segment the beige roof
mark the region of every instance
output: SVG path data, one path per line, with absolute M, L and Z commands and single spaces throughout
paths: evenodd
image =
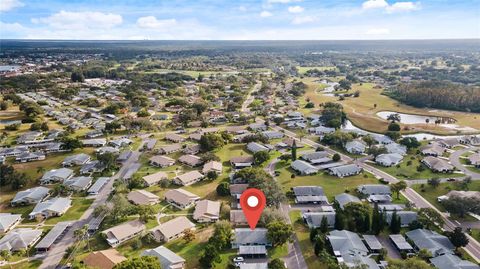
M 239 157 L 235 157 L 231 158 L 231 162 L 234 163 L 248 163 L 252 162 L 253 164 L 254 160 L 253 156 L 237 156 Z
M 160 155 L 157 155 L 152 157 L 148 160 L 151 162 L 159 164 L 163 166 L 165 166 L 170 165 L 175 162 L 175 160 L 169 157 Z
M 249 184 L 231 184 L 229 187 L 231 195 L 232 194 L 240 194 L 242 193 L 248 188 Z
M 207 200 L 201 200 L 196 203 L 196 205 L 193 217 L 196 221 L 197 220 L 201 218 L 209 218 L 218 219 L 220 211 L 220 202 Z
M 147 184 L 152 185 L 157 183 L 163 179 L 169 178 L 165 172 L 159 171 L 159 172 L 149 175 L 143 177 L 143 179 Z
M 221 162 L 213 161 L 211 161 L 207 163 L 203 166 L 203 168 L 202 172 L 205 174 L 212 170 L 216 172 L 222 172 L 223 166 Z
M 191 229 L 195 227 L 195 223 L 194 225 L 187 217 L 181 216 L 166 222 L 152 229 L 151 231 L 156 232 L 160 232 L 165 238 L 169 238 L 173 236 L 177 235 L 188 229 Z
M 100 251 L 95 251 L 91 253 L 83 260 L 85 265 L 86 265 L 93 268 L 108 269 L 112 269 L 115 265 L 124 261 L 128 259 L 121 254 L 114 248 Z
M 165 193 L 165 198 L 169 200 L 173 200 L 176 203 L 182 205 L 187 205 L 196 200 L 200 199 L 200 197 L 194 194 L 183 189 L 172 189 L 174 190 L 170 190 Z
M 231 210 L 230 213 L 230 222 L 234 223 L 232 224 L 239 223 L 247 223 L 246 217 L 245 216 L 242 210 Z
M 473 154 L 469 156 L 469 161 L 472 163 L 470 164 L 476 165 L 480 164 L 480 153 L 476 153 L 474 154 Z
M 146 227 L 139 219 L 127 222 L 126 222 L 119 225 L 103 231 L 102 233 L 106 234 L 107 236 L 110 235 L 114 237 L 119 241 L 124 240 L 122 239 L 126 238 L 131 235 L 142 231 L 146 229 Z
M 134 190 L 136 191 L 132 191 L 127 195 L 127 199 L 138 205 L 149 205 L 153 204 L 158 203 L 159 199 L 160 198 L 156 195 L 152 193 L 145 190 Z
M 171 145 L 166 145 L 159 147 L 160 152 L 161 151 L 170 152 L 176 151 L 181 149 L 181 145 L 179 144 L 169 144 Z
M 184 155 L 179 158 L 178 161 L 185 163 L 189 165 L 194 166 L 198 165 L 202 162 L 200 157 L 194 155 L 188 154 L 189 155 Z
M 184 141 L 185 139 L 184 137 L 174 133 L 167 133 L 165 137 L 165 139 L 170 140 L 175 142 Z
M 194 170 L 178 176 L 175 178 L 178 179 L 184 185 L 188 185 L 192 182 L 201 178 L 203 178 L 203 176 L 199 171 L 195 170 Z

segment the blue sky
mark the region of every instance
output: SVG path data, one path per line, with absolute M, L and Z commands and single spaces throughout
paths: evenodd
M 148 0 L 144 1 L 126 0 L 71 0 L 67 1 L 49 0 L 0 0 L 0 38 L 59 39 L 144 39 L 213 40 L 217 39 L 232 40 L 297 40 L 384 39 L 480 38 L 480 0 L 459 1 L 443 0 L 424 0 L 420 1 L 398 0 L 261 0 L 256 1 L 170 0 Z

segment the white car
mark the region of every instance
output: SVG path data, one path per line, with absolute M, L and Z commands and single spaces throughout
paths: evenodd
M 237 263 L 244 262 L 244 258 L 242 257 L 235 257 L 233 260 L 234 263 Z

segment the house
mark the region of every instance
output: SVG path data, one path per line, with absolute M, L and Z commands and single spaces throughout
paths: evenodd
M 201 133 L 193 133 L 191 134 L 190 134 L 188 138 L 191 140 L 196 141 L 200 141 L 202 136 L 204 135 Z
M 120 164 L 124 163 L 125 162 L 132 156 L 133 152 L 131 150 L 128 150 L 124 151 L 117 157 L 116 162 Z
M 442 201 L 447 200 L 452 197 L 457 197 L 473 199 L 480 200 L 480 192 L 478 191 L 459 191 L 453 190 L 451 191 L 450 191 L 446 194 L 438 197 L 437 199 L 440 203 Z
M 41 229 L 23 228 L 18 228 L 12 230 L 0 239 L 0 250 L 6 250 L 10 252 L 14 251 L 27 250 L 39 241 L 41 237 L 43 231 Z
M 327 219 L 328 226 L 329 228 L 333 228 L 335 224 L 335 212 L 305 212 L 301 214 L 304 221 L 308 226 L 311 229 L 315 228 L 319 228 L 321 225 L 323 218 Z
M 295 143 L 296 148 L 302 148 L 305 146 L 301 143 L 298 143 L 298 141 L 292 138 L 288 137 L 284 138 L 282 141 L 286 146 L 286 148 L 292 148 Z
M 87 193 L 90 195 L 97 195 L 103 187 L 109 180 L 111 178 L 105 177 L 99 177 L 92 186 L 88 189 Z
M 5 213 L 0 213 L 0 233 L 5 233 L 12 229 L 21 222 L 22 218 L 20 217 L 23 215 L 19 214 Z
M 269 140 L 276 139 L 280 139 L 284 137 L 284 134 L 282 132 L 276 131 L 263 131 L 261 134 L 267 138 Z
M 54 227 L 50 229 L 48 233 L 44 236 L 42 240 L 41 240 L 36 244 L 35 248 L 37 252 L 44 252 L 49 251 L 54 244 L 54 243 L 58 241 L 58 239 L 65 235 L 67 230 L 72 226 L 72 222 L 66 221 L 62 222 L 60 222 L 56 223 Z
M 89 267 L 103 269 L 112 269 L 116 265 L 128 259 L 120 253 L 115 249 L 111 248 L 106 250 L 96 251 L 91 252 L 88 256 L 83 259 L 83 263 Z
M 378 144 L 385 145 L 392 143 L 394 143 L 394 141 L 389 137 L 385 135 L 373 134 L 372 137 Z
M 158 226 L 150 230 L 150 234 L 156 242 L 167 242 L 174 239 L 181 237 L 186 230 L 194 230 L 195 226 L 188 218 L 184 216 L 180 216 L 161 224 Z
M 143 233 L 147 229 L 143 222 L 137 219 L 132 221 L 126 222 L 108 229 L 101 232 L 105 235 L 107 243 L 111 246 L 115 247 L 130 239 L 131 239 Z
M 252 262 L 247 263 L 240 263 L 239 269 L 268 269 L 268 263 L 266 262 Z
M 17 162 L 27 162 L 34 161 L 45 160 L 46 157 L 44 153 L 40 152 L 26 152 L 17 156 L 16 159 Z
M 391 196 L 391 191 L 389 186 L 388 185 L 374 184 L 364 184 L 366 185 L 361 185 L 357 187 L 357 191 L 362 194 L 369 196 L 370 195 L 387 195 Z
M 181 163 L 191 167 L 195 167 L 201 165 L 203 162 L 201 158 L 197 156 L 193 155 L 183 155 L 177 160 Z
M 171 166 L 175 164 L 175 160 L 169 157 L 160 155 L 158 155 L 151 157 L 149 160 L 150 165 L 151 165 L 163 168 Z
M 322 187 L 314 186 L 296 186 L 298 187 L 293 187 L 293 191 L 295 196 L 295 202 L 298 203 L 305 204 L 310 203 L 317 204 L 324 203 L 328 203 L 328 199 L 325 195 Z
M 168 177 L 166 173 L 162 171 L 160 171 L 143 177 L 142 178 L 143 180 L 145 185 L 148 186 L 152 186 L 157 184 L 161 181 L 165 179 L 168 179 Z
M 103 171 L 106 167 L 103 163 L 97 160 L 94 160 L 83 165 L 80 169 L 80 174 L 85 175 L 90 175 L 94 173 L 98 173 Z
M 187 186 L 191 185 L 202 180 L 204 177 L 204 175 L 199 172 L 200 171 L 194 170 L 175 177 L 173 180 L 174 183 L 178 185 Z
M 243 192 L 247 189 L 249 185 L 247 184 L 230 184 L 229 189 L 233 200 L 232 204 L 232 208 L 240 208 L 240 197 Z
M 141 166 L 141 164 L 139 163 L 135 163 L 131 165 L 130 165 L 127 169 L 123 174 L 121 177 L 123 180 L 130 180 L 133 176 L 138 170 Z
M 158 151 L 161 154 L 170 154 L 181 150 L 182 148 L 181 144 L 171 144 L 169 145 L 164 145 L 159 148 Z
M 296 160 L 291 163 L 291 168 L 297 172 L 302 175 L 310 175 L 315 174 L 317 173 L 319 169 L 304 161 L 300 160 Z
M 446 161 L 442 159 L 435 157 L 431 156 L 427 156 L 420 161 L 427 166 L 430 169 L 435 172 L 449 173 L 454 171 L 454 166 L 450 164 Z
M 345 230 L 337 231 L 339 230 L 331 231 L 327 238 L 331 246 L 338 263 L 345 264 L 348 268 L 359 266 L 359 265 L 364 266 L 369 269 L 378 269 L 380 268 L 373 259 L 367 257 L 369 252 L 367 248 L 362 241 L 358 234 Z
M 436 268 L 441 269 L 480 269 L 479 265 L 472 262 L 466 260 L 462 260 L 462 259 L 455 255 L 451 254 L 447 254 L 443 255 L 430 259 L 430 261 Z
M 375 235 L 367 235 L 365 234 L 362 236 L 366 244 L 366 245 L 370 252 L 373 252 L 378 253 L 383 247 L 382 245 Z
M 103 146 L 96 149 L 96 153 L 100 155 L 107 153 L 116 154 L 120 153 L 119 152 L 119 149 L 114 147 L 108 146 Z
M 349 204 L 350 203 L 361 203 L 360 199 L 358 197 L 351 195 L 347 193 L 343 193 L 335 196 L 335 201 L 340 205 L 338 206 L 342 209 L 344 209 L 345 205 Z
M 459 145 L 459 143 L 458 139 L 454 138 L 450 138 L 452 139 L 443 139 L 436 142 L 442 147 L 449 149 L 454 148 L 454 147 Z
M 88 139 L 82 140 L 82 143 L 84 147 L 104 147 L 107 143 L 107 142 L 105 138 L 98 138 L 96 139 Z
M 401 204 L 378 204 L 378 209 L 381 211 L 403 211 L 405 208 L 405 206 Z M 372 206 L 374 206 L 373 204 Z
M 221 162 L 213 161 L 211 161 L 205 164 L 204 165 L 202 171 L 203 174 L 206 175 L 210 172 L 212 171 L 216 173 L 217 174 L 221 174 L 223 169 L 223 166 Z
M 201 146 L 198 144 L 189 144 L 188 146 L 187 144 L 183 150 L 183 153 L 188 154 L 194 154 L 192 155 L 199 153 L 201 149 Z
M 384 146 L 388 153 L 393 154 L 393 153 L 403 155 L 401 156 L 406 155 L 407 151 L 407 147 L 403 145 L 401 145 L 397 143 L 391 143 Z
M 365 143 L 363 141 L 359 140 L 352 140 L 354 141 L 350 141 L 345 144 L 345 150 L 350 153 L 353 154 L 361 154 L 365 153 L 367 147 Z
M 127 138 L 120 138 L 118 139 L 110 140 L 108 144 L 116 148 L 119 148 L 127 146 L 133 143 L 133 141 Z
M 323 136 L 323 135 L 335 132 L 335 128 L 322 126 L 317 126 L 319 127 L 312 128 L 311 127 L 310 132 L 315 134 L 316 135 Z
M 11 157 L 15 157 L 27 152 L 29 152 L 29 150 L 27 146 L 15 146 L 17 147 L 10 148 L 6 148 L 0 149 L 0 156 L 2 156 L 6 158 Z
M 129 192 L 127 195 L 127 199 L 131 202 L 136 205 L 153 205 L 159 203 L 160 198 L 156 195 L 152 193 L 145 190 L 136 190 Z
M 257 228 L 253 230 L 249 228 L 238 228 L 234 229 L 234 235 L 231 244 L 233 249 L 237 249 L 241 246 L 271 246 L 271 244 L 267 238 L 267 229 L 263 228 Z
M 75 191 L 82 191 L 87 189 L 91 186 L 92 182 L 92 177 L 78 176 L 80 177 L 74 177 L 64 181 L 63 183 L 66 187 Z
M 393 216 L 394 212 L 396 212 L 397 216 L 400 217 L 401 227 L 408 227 L 410 223 L 416 220 L 417 220 L 417 212 L 411 211 L 397 211 L 399 212 L 393 211 L 387 211 L 386 214 L 386 220 L 388 224 L 390 224 Z
M 154 149 L 157 142 L 157 139 L 151 138 L 147 139 L 145 139 L 145 142 L 143 146 L 143 150 L 148 151 L 150 151 Z
M 406 240 L 401 234 L 392 234 L 388 236 L 390 240 L 398 251 L 403 252 L 409 253 L 413 252 L 413 248 Z
M 253 156 L 240 156 L 238 157 L 234 157 L 230 159 L 230 162 L 233 168 L 238 169 L 240 169 L 253 166 L 254 160 Z
M 266 131 L 269 128 L 263 123 L 253 123 L 249 125 L 249 129 L 254 132 Z
M 301 159 L 306 161 L 314 165 L 322 164 L 327 163 L 332 161 L 332 160 L 329 156 L 328 152 L 324 151 L 317 151 L 313 152 L 309 152 L 305 153 L 300 156 Z
M 231 223 L 235 226 L 247 226 L 248 224 L 248 222 L 242 210 L 235 209 L 231 209 L 233 210 L 230 210 L 230 223 Z
M 73 175 L 74 171 L 68 168 L 60 168 L 58 169 L 54 169 L 49 171 L 44 174 L 40 180 L 41 185 L 42 184 L 50 184 L 58 182 L 63 182 L 68 179 L 70 179 Z
M 407 232 L 405 235 L 413 243 L 416 250 L 426 249 L 435 257 L 446 254 L 454 254 L 454 250 L 455 248 L 448 238 L 433 231 L 425 229 L 418 229 Z
M 441 156 L 444 154 L 445 150 L 446 149 L 440 146 L 436 143 L 432 143 L 432 144 L 427 145 L 420 148 L 420 151 L 423 155 L 428 156 L 432 156 L 436 157 Z
M 185 259 L 184 259 L 164 246 L 160 246 L 154 249 L 148 249 L 142 252 L 141 256 L 152 256 L 157 257 L 161 265 L 161 269 L 181 269 L 185 268 Z
M 398 164 L 403 160 L 403 156 L 397 153 L 389 153 L 385 154 L 381 154 L 376 157 L 375 160 L 376 163 L 382 166 L 388 167 L 397 165 Z
M 250 152 L 255 153 L 262 151 L 267 151 L 267 153 L 270 149 L 263 145 L 256 142 L 251 142 L 247 144 L 247 148 Z
M 87 132 L 85 135 L 86 138 L 94 138 L 99 137 L 103 135 L 103 132 L 100 130 L 94 130 Z
M 29 215 L 29 219 L 34 219 L 38 217 L 41 217 L 46 219 L 51 217 L 60 216 L 64 214 L 71 206 L 72 202 L 70 198 L 59 197 L 40 202 L 37 204 Z
M 344 165 L 332 167 L 328 168 L 329 175 L 330 174 L 336 176 L 340 178 L 356 175 L 361 173 L 362 172 L 362 168 L 359 166 L 355 164 L 346 164 L 348 165 Z
M 17 192 L 14 198 L 12 199 L 11 204 L 12 206 L 21 205 L 31 204 L 35 204 L 41 201 L 48 195 L 49 191 L 49 189 L 45 187 L 36 187 Z
M 165 194 L 165 199 L 167 202 L 180 209 L 185 209 L 190 207 L 194 205 L 196 201 L 200 200 L 200 197 L 192 193 L 182 189 L 174 189 L 167 191 Z
M 470 155 L 468 158 L 469 163 L 474 166 L 478 168 L 480 168 L 480 153 L 477 153 Z
M 165 138 L 166 140 L 171 141 L 175 143 L 180 143 L 185 141 L 186 139 L 186 138 L 177 134 L 173 133 L 167 133 L 165 136 Z
M 77 165 L 82 165 L 90 161 L 91 159 L 89 155 L 82 153 L 74 155 L 70 156 L 67 156 L 62 163 L 63 166 L 65 167 L 69 167 Z
M 201 200 L 201 201 L 196 202 L 195 210 L 193 214 L 193 219 L 200 223 L 209 222 L 214 222 L 218 220 L 219 218 L 220 211 L 220 207 L 221 203 L 216 201 L 205 200 Z
M 475 146 L 479 146 L 480 144 L 480 136 L 464 136 L 460 138 L 458 140 L 460 144 L 468 145 L 469 144 Z

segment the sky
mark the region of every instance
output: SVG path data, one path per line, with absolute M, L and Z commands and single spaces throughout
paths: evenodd
M 62 39 L 85 40 L 346 40 L 405 39 L 435 39 L 480 38 L 480 0 L 424 0 L 420 1 L 372 0 L 251 0 L 224 1 L 204 0 L 72 0 L 65 1 L 52 0 L 0 0 L 0 39 Z

